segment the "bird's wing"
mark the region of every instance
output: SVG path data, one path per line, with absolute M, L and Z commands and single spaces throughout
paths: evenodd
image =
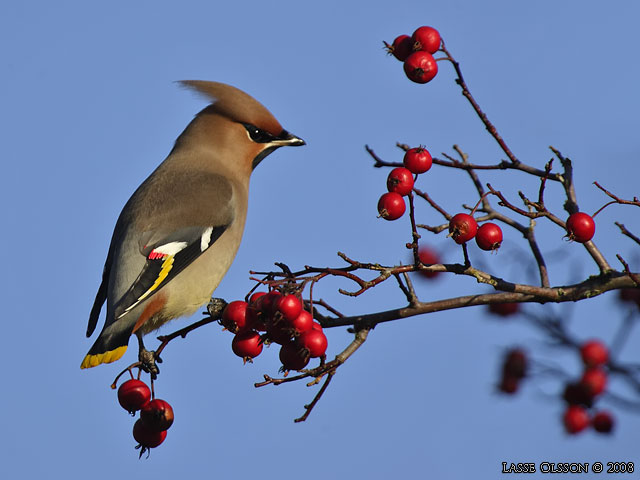
M 143 233 L 143 238 L 148 238 L 143 247 L 142 252 L 146 258 L 143 268 L 134 282 L 114 306 L 114 322 L 134 308 L 140 303 L 165 285 L 204 252 L 222 235 L 229 225 L 225 225 L 188 227 L 167 233 L 155 231 Z
M 210 247 L 229 227 L 235 218 L 234 201 L 234 189 L 229 180 L 221 175 L 202 172 L 177 172 L 152 180 L 145 181 L 125 206 L 116 225 L 102 279 L 89 319 L 87 337 L 94 331 L 103 304 L 108 294 L 113 307 L 107 317 L 104 328 L 113 323 L 160 289 Z M 118 285 L 115 291 L 108 291 L 114 283 Z

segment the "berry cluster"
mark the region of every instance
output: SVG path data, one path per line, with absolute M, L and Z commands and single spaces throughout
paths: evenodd
M 281 345 L 279 356 L 284 371 L 302 369 L 308 364 L 310 359 L 324 357 L 328 344 L 327 339 L 320 324 L 314 321 L 312 315 L 304 309 L 301 299 L 293 294 L 283 294 L 275 289 L 269 292 L 257 292 L 251 295 L 248 302 L 238 300 L 230 303 L 224 309 L 220 323 L 228 330 L 235 334 L 232 343 L 232 351 L 245 361 L 250 361 L 261 353 L 265 344 L 276 343 Z
M 441 44 L 441 38 L 439 32 L 434 28 L 427 26 L 422 26 L 415 30 L 412 36 L 405 35 L 401 35 L 396 38 L 391 45 L 385 43 L 388 52 L 400 61 L 404 62 L 404 71 L 408 78 L 414 82 L 422 84 L 429 82 L 435 77 L 438 71 L 437 63 L 433 56 L 439 49 Z
M 403 197 L 409 195 L 413 189 L 413 187 L 418 175 L 426 172 L 432 167 L 432 158 L 427 148 L 421 147 L 411 148 L 405 154 L 403 160 L 404 167 L 398 167 L 393 169 L 389 174 L 387 180 L 387 187 L 388 193 L 383 194 L 378 201 L 378 211 L 380 216 L 385 219 L 391 221 L 402 217 L 406 210 L 406 206 Z
M 582 376 L 578 381 L 567 383 L 564 390 L 563 397 L 568 406 L 564 415 L 564 424 L 567 432 L 573 434 L 581 432 L 591 424 L 595 430 L 601 433 L 610 433 L 613 428 L 613 417 L 608 412 L 602 411 L 596 414 L 591 418 L 588 410 L 593 406 L 594 402 L 606 389 L 608 375 L 605 369 L 609 356 L 607 347 L 598 340 L 590 340 L 581 345 L 580 352 L 584 368 Z
M 135 423 L 133 429 L 133 435 L 138 444 L 137 448 L 141 449 L 140 456 L 164 442 L 167 432 L 174 420 L 173 409 L 169 403 L 160 399 L 152 398 L 152 393 L 148 386 L 140 380 L 131 378 L 120 385 L 117 393 L 119 404 L 133 416 L 138 410 L 141 416 Z

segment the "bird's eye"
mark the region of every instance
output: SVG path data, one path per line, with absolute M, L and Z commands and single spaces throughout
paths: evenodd
M 259 128 L 254 125 L 245 123 L 243 124 L 252 140 L 257 143 L 268 143 L 273 141 L 274 137 L 269 133 Z

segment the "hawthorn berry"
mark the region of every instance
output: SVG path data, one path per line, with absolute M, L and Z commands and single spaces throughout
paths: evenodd
M 258 291 L 256 292 L 255 292 L 250 296 L 249 301 L 248 303 L 251 305 L 255 305 L 258 301 L 258 299 L 268 294 L 266 293 L 268 292 Z
M 502 232 L 499 226 L 493 223 L 485 223 L 478 228 L 475 238 L 477 244 L 482 250 L 491 251 L 497 250 L 501 245 L 503 237 Z
M 587 407 L 591 407 L 593 403 L 593 395 L 589 386 L 580 382 L 567 383 L 562 396 L 568 405 L 582 405 Z
M 577 212 L 570 215 L 566 222 L 566 227 L 569 239 L 581 243 L 587 242 L 593 238 L 595 231 L 595 223 L 592 217 L 585 213 L 581 212 Z
M 488 305 L 489 312 L 495 315 L 506 317 L 518 313 L 520 307 L 519 303 L 511 302 L 505 303 L 493 303 Z
M 600 340 L 591 340 L 586 342 L 581 346 L 580 351 L 583 362 L 586 366 L 591 367 L 605 365 L 608 360 L 608 349 Z
M 464 213 L 460 213 L 451 218 L 449 225 L 449 233 L 456 243 L 461 244 L 471 240 L 476 234 L 478 228 L 475 220 L 471 215 Z
M 418 256 L 422 264 L 427 265 L 440 264 L 441 261 L 437 253 L 432 249 L 426 246 L 421 246 L 418 251 Z M 443 272 L 431 271 L 420 271 L 419 273 L 426 278 L 431 279 L 436 277 Z
M 429 26 L 420 26 L 413 34 L 411 38 L 413 42 L 412 48 L 415 50 L 421 50 L 433 54 L 440 48 L 441 40 L 439 32 L 435 29 Z
M 153 399 L 144 406 L 140 411 L 140 419 L 144 424 L 145 427 L 152 431 L 157 432 L 165 431 L 169 429 L 173 423 L 174 419 L 173 409 L 169 403 L 160 399 Z
M 590 391 L 593 396 L 596 396 L 600 394 L 605 390 L 607 382 L 607 374 L 602 368 L 598 367 L 593 367 L 586 369 L 580 381 L 583 384 L 589 387 Z
M 323 331 L 323 329 L 320 323 L 316 321 L 313 321 L 311 330 Z
M 595 430 L 600 433 L 609 433 L 613 430 L 614 424 L 614 420 L 612 415 L 607 411 L 601 411 L 596 413 L 593 417 L 592 421 L 592 425 Z
M 395 192 L 388 192 L 381 196 L 378 202 L 378 211 L 381 217 L 389 221 L 398 219 L 405 213 L 406 207 L 403 197 L 399 194 Z
M 133 429 L 133 436 L 142 448 L 141 454 L 148 449 L 158 447 L 165 439 L 167 434 L 167 430 L 159 431 L 152 430 L 139 418 L 135 423 Z
M 299 335 L 307 331 L 312 330 L 314 321 L 312 315 L 307 310 L 302 310 L 298 316 L 291 323 L 292 328 L 297 335 Z
M 272 324 L 268 326 L 266 333 L 269 341 L 282 345 L 289 342 L 292 338 L 293 334 L 292 328 L 282 322 L 278 322 L 277 324 Z
M 310 357 L 309 353 L 296 342 L 294 340 L 283 344 L 279 353 L 279 358 L 283 366 L 284 370 L 301 370 L 309 363 Z
M 325 335 L 322 331 L 312 329 L 301 334 L 298 338 L 298 344 L 309 351 L 310 356 L 313 358 L 319 357 L 325 354 L 328 345 L 328 341 Z
M 256 303 L 255 306 L 265 314 L 270 315 L 274 313 L 276 309 L 277 304 L 282 296 L 280 292 L 276 290 L 272 290 L 265 295 L 260 297 Z
M 415 174 L 419 174 L 427 172 L 432 167 L 432 157 L 427 149 L 423 147 L 415 147 L 408 150 L 403 157 L 403 162 L 406 168 L 411 172 Z
M 299 315 L 302 310 L 302 304 L 299 298 L 291 293 L 280 298 L 275 305 L 277 310 L 281 313 L 284 319 L 288 322 L 292 322 Z
M 431 54 L 425 51 L 416 51 L 410 55 L 404 62 L 404 70 L 407 77 L 412 81 L 416 83 L 423 84 L 432 80 L 436 75 L 438 71 L 437 63 Z
M 520 379 L 526 377 L 527 365 L 527 358 L 525 352 L 520 349 L 516 348 L 506 352 L 503 363 L 503 375 Z
M 247 326 L 247 310 L 249 306 L 248 302 L 236 300 L 229 303 L 225 308 L 222 314 L 222 318 L 221 322 L 223 326 L 231 332 L 235 333 Z
M 131 414 L 141 409 L 151 398 L 151 392 L 148 386 L 142 381 L 135 379 L 130 379 L 121 384 L 117 394 L 120 405 Z
M 503 375 L 500 383 L 498 387 L 501 392 L 508 394 L 513 394 L 517 392 L 519 385 L 519 379 L 515 377 L 507 376 Z
M 584 407 L 576 405 L 570 405 L 565 412 L 563 419 L 566 431 L 571 434 L 575 434 L 585 429 L 590 423 L 588 412 Z
M 391 45 L 387 47 L 388 53 L 392 54 L 397 60 L 404 62 L 408 56 L 412 53 L 414 44 L 414 42 L 410 36 L 403 34 L 396 37 Z
M 255 331 L 250 329 L 248 330 L 242 330 L 235 335 L 232 341 L 232 351 L 238 356 L 244 358 L 253 358 L 257 356 L 262 352 L 263 344 L 260 335 Z
M 408 195 L 412 191 L 414 184 L 414 180 L 412 172 L 408 169 L 403 167 L 397 167 L 390 172 L 387 179 L 387 188 L 389 192 L 394 192 L 404 196 Z

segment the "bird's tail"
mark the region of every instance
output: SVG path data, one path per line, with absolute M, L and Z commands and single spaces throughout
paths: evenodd
M 91 368 L 104 363 L 110 363 L 118 360 L 123 356 L 127 349 L 129 339 L 131 335 L 131 331 L 127 331 L 121 332 L 115 335 L 104 335 L 103 331 L 82 361 L 81 365 L 81 369 Z

